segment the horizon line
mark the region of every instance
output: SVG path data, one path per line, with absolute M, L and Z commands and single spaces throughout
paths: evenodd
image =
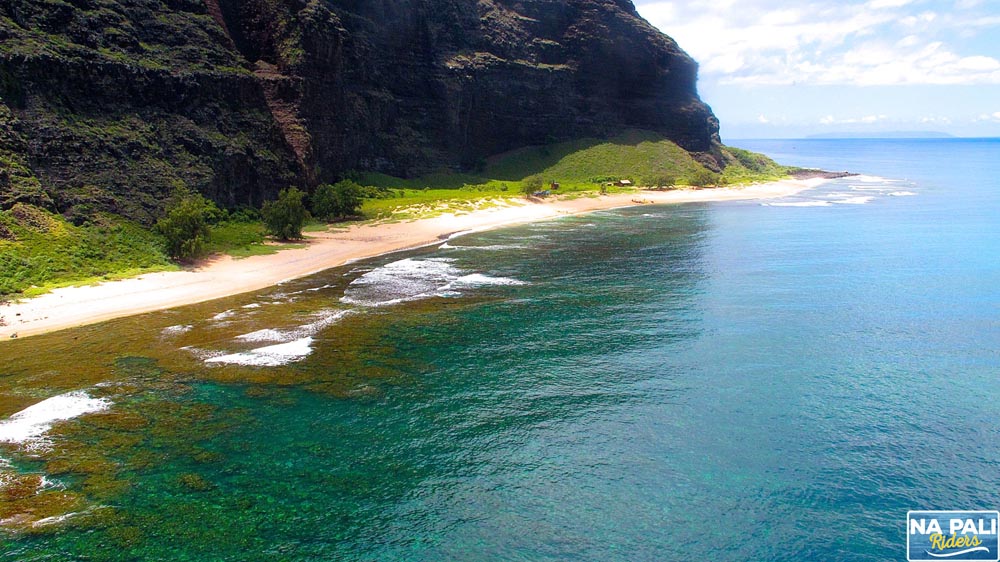
M 726 137 L 723 141 L 752 140 L 861 140 L 911 140 L 934 141 L 963 140 L 1000 140 L 1000 136 L 962 136 L 952 135 L 945 137 L 908 137 L 886 136 L 862 136 L 826 137 L 822 136 L 754 137 Z

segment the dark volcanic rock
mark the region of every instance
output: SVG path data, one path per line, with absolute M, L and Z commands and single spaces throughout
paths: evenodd
M 256 205 L 283 187 L 329 181 L 352 169 L 407 176 L 439 168 L 472 168 L 489 155 L 525 145 L 615 134 L 628 127 L 656 131 L 710 160 L 718 141 L 718 122 L 696 93 L 696 65 L 674 42 L 640 18 L 629 0 L 74 0 L 70 2 L 10 0 L 0 5 L 0 96 L 10 111 L 0 111 L 0 157 L 18 158 L 39 180 L 42 189 L 0 197 L 2 205 L 33 197 L 72 215 L 103 208 L 150 221 L 167 192 L 181 184 L 196 188 L 224 205 Z

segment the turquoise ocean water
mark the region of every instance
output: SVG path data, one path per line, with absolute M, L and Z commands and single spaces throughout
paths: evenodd
M 56 425 L 43 436 L 0 449 L 12 472 L 46 476 L 41 494 L 75 494 L 63 517 L 2 537 L 1 560 L 718 560 L 905 560 L 907 509 L 1000 509 L 1000 140 L 737 141 L 789 164 L 861 173 L 784 200 L 629 208 L 457 237 L 432 248 L 361 262 L 249 295 L 22 341 L 1 347 L 0 394 L 12 401 L 5 416 L 43 398 L 83 390 L 106 409 Z

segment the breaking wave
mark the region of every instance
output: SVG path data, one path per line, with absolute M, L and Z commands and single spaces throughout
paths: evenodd
M 249 351 L 216 356 L 207 358 L 205 363 L 218 363 L 251 366 L 260 366 L 275 367 L 298 361 L 308 356 L 312 351 L 312 336 L 285 343 L 253 349 Z
M 493 285 L 524 285 L 522 281 L 504 277 L 495 277 L 479 273 L 465 273 L 453 264 L 454 260 L 447 258 L 437 258 L 421 259 L 408 258 L 384 265 L 366 273 L 353 281 L 347 288 L 341 302 L 368 307 L 383 306 L 437 296 L 454 296 L 456 289 Z
M 859 196 L 855 197 L 848 197 L 843 199 L 833 200 L 832 203 L 839 204 L 848 204 L 859 205 L 866 204 L 875 199 L 875 197 L 869 196 Z
M 0 423 L 0 442 L 13 443 L 25 445 L 30 449 L 45 446 L 45 435 L 54 423 L 78 417 L 85 414 L 102 411 L 111 406 L 111 401 L 105 398 L 92 398 L 84 389 L 51 397 L 16 413 Z
M 453 245 L 448 242 L 446 242 L 437 247 L 440 249 L 465 250 L 497 251 L 523 249 L 524 249 L 528 246 L 513 244 L 499 244 L 475 246 L 475 245 L 468 246 L 464 245 Z
M 163 329 L 160 333 L 164 336 L 170 336 L 179 335 L 185 333 L 189 331 L 193 328 L 193 325 L 188 324 L 184 325 L 179 325 L 169 326 Z
M 237 340 L 249 342 L 287 342 L 295 340 L 300 340 L 306 337 L 312 336 L 352 312 L 348 310 L 338 310 L 334 311 L 327 311 L 317 314 L 317 319 L 312 322 L 296 327 L 288 329 L 277 329 L 267 328 L 244 334 L 236 337 Z
M 774 203 L 761 203 L 762 206 L 785 207 L 811 207 L 830 206 L 833 204 L 829 201 L 823 200 L 818 200 L 816 201 L 784 202 Z

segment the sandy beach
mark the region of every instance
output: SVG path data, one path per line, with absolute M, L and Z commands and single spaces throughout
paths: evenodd
M 305 248 L 283 250 L 275 254 L 238 259 L 226 256 L 213 259 L 194 269 L 148 274 L 129 279 L 86 286 L 60 288 L 36 298 L 0 305 L 0 315 L 6 322 L 0 329 L 0 340 L 10 340 L 15 333 L 20 338 L 131 315 L 205 301 L 260 289 L 291 279 L 305 276 L 355 260 L 430 244 L 457 233 L 633 205 L 779 198 L 812 188 L 828 180 L 815 178 L 785 180 L 736 188 L 693 189 L 658 192 L 653 191 L 546 201 L 511 200 L 504 205 L 464 214 L 450 214 L 398 223 L 358 224 L 343 230 L 310 234 Z

